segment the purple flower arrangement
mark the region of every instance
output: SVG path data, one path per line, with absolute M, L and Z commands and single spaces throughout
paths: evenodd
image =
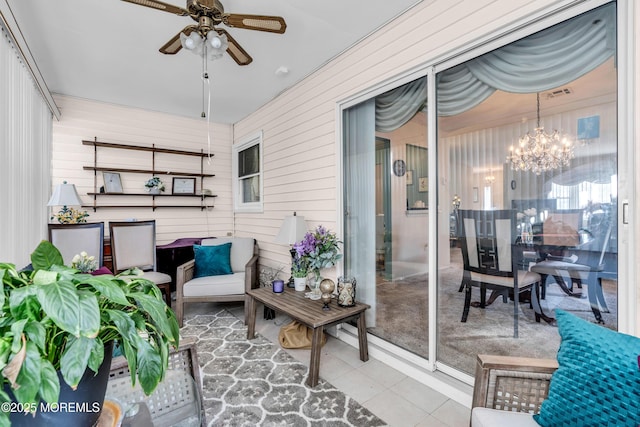
M 294 267 L 300 270 L 313 271 L 318 279 L 320 269 L 333 266 L 342 256 L 339 252 L 339 246 L 340 242 L 335 233 L 329 231 L 321 225 L 313 232 L 307 232 L 302 240 L 294 244 L 293 247 L 296 252 L 294 259 Z

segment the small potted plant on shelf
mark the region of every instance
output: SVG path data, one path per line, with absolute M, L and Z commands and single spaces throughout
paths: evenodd
M 159 193 L 165 190 L 165 186 L 163 182 L 161 181 L 159 177 L 155 176 L 146 181 L 145 186 L 146 187 L 148 192 L 152 194 L 161 194 Z
M 306 291 L 306 282 L 309 272 L 308 268 L 308 264 L 305 259 L 296 252 L 292 264 L 291 271 L 294 281 L 294 286 L 296 291 Z
M 145 393 L 150 394 L 164 377 L 168 364 L 169 346 L 179 346 L 179 327 L 173 311 L 165 304 L 161 293 L 155 284 L 141 277 L 125 280 L 119 276 L 107 275 L 94 276 L 64 265 L 60 252 L 50 242 L 42 241 L 31 256 L 31 266 L 18 271 L 13 263 L 0 263 L 0 276 L 2 287 L 0 294 L 0 368 L 2 375 L 3 388 L 0 392 L 0 403 L 3 408 L 17 408 L 16 412 L 0 411 L 0 426 L 13 425 L 43 426 L 56 425 L 94 425 L 100 413 L 106 390 L 114 344 L 121 350 L 128 363 L 132 384 L 139 382 Z M 76 260 L 76 266 L 91 270 L 89 257 L 83 262 L 82 253 Z M 131 270 L 121 273 L 131 275 Z

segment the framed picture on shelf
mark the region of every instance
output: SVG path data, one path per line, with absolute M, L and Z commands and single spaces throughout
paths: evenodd
M 406 185 L 412 185 L 413 183 L 413 172 L 412 170 L 408 170 L 406 173 Z
M 428 178 L 426 177 L 420 177 L 419 180 L 419 192 L 427 192 L 428 190 Z
M 178 194 L 195 195 L 196 178 L 182 177 L 174 177 L 172 187 L 172 194 Z
M 123 189 L 121 181 L 120 174 L 111 172 L 103 172 L 103 176 L 105 193 L 110 193 L 114 194 L 123 193 Z

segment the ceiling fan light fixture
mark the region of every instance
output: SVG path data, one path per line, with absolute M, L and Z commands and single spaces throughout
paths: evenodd
M 188 36 L 183 33 L 180 33 L 181 44 L 183 48 L 197 53 L 202 44 L 202 39 L 197 31 L 194 31 Z
M 193 19 L 198 24 L 186 26 L 182 31 L 175 35 L 158 50 L 164 54 L 173 55 L 177 53 L 183 48 L 210 60 L 219 58 L 226 52 L 238 65 L 245 66 L 250 64 L 253 59 L 232 36 L 223 29 L 216 26 L 221 24 L 235 28 L 283 34 L 286 29 L 286 23 L 283 17 L 277 16 L 225 13 L 224 8 L 220 0 L 186 0 L 186 8 L 175 6 L 159 0 L 122 0 L 127 2 Z
M 207 39 L 211 47 L 215 49 L 220 49 L 222 46 L 222 41 L 220 37 L 216 32 L 214 35 L 214 32 L 209 32 L 208 36 L 207 34 Z
M 207 43 L 208 47 L 207 52 L 210 60 L 218 59 L 223 56 L 228 47 L 228 42 L 227 38 L 225 34 L 219 34 L 215 31 L 210 31 L 207 35 Z

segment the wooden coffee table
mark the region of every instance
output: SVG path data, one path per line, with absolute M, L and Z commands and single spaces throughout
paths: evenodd
M 358 302 L 354 307 L 340 307 L 333 299 L 330 305 L 330 310 L 322 311 L 323 303 L 319 300 L 312 300 L 305 298 L 303 292 L 297 292 L 291 288 L 285 288 L 285 292 L 278 294 L 273 292 L 271 288 L 249 289 L 245 303 L 248 304 L 248 317 L 246 321 L 248 327 L 247 339 L 253 339 L 255 335 L 255 326 L 257 301 L 300 322 L 313 330 L 309 374 L 306 384 L 311 387 L 315 387 L 318 383 L 321 351 L 321 344 L 324 328 L 341 323 L 352 318 L 357 318 L 360 359 L 364 361 L 368 361 L 368 345 L 366 332 L 365 311 L 371 306 Z

